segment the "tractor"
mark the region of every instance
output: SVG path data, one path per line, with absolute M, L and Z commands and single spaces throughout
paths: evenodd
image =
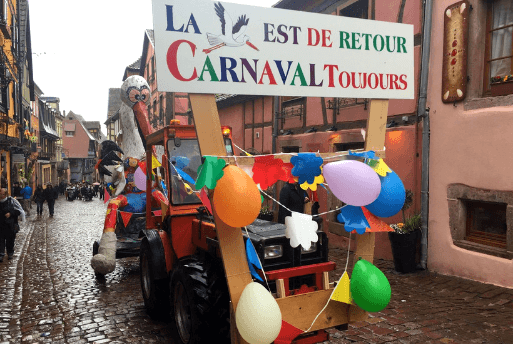
M 162 209 L 161 215 L 155 216 L 148 201 L 146 213 L 146 229 L 141 232 L 142 239 L 140 251 L 140 277 L 144 304 L 149 315 L 154 319 L 170 316 L 173 335 L 177 343 L 189 344 L 200 343 L 219 343 L 230 342 L 230 299 L 214 217 L 192 189 L 191 181 L 195 180 L 202 161 L 196 130 L 193 125 L 172 124 L 148 136 L 146 140 L 148 175 L 150 175 L 151 153 L 155 145 L 163 145 L 165 149 L 160 170 L 167 185 L 169 206 Z M 319 239 L 309 250 L 291 247 L 285 235 L 285 225 L 264 220 L 256 219 L 252 224 L 241 230 L 244 239 L 252 241 L 266 274 L 269 288 L 277 298 L 329 289 L 328 271 L 335 269 L 335 263 L 328 261 L 328 238 L 322 230 L 317 231 Z M 321 329 L 296 338 L 296 343 L 314 343 L 328 340 L 328 333 Z M 233 154 L 230 127 L 222 127 L 223 140 L 228 156 Z M 147 178 L 148 187 L 152 181 Z M 235 261 L 229 264 L 240 264 Z

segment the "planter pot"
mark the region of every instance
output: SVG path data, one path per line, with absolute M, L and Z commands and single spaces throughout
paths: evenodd
M 492 83 L 490 86 L 491 90 L 491 95 L 494 96 L 503 96 L 508 95 L 513 93 L 513 81 L 511 80 L 509 81 L 496 83 Z
M 407 234 L 400 234 L 393 232 L 388 232 L 388 234 L 391 244 L 395 270 L 399 272 L 406 273 L 414 272 L 416 269 L 416 256 L 417 242 L 421 232 L 417 230 Z

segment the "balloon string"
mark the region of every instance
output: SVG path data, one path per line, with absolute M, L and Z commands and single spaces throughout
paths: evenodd
M 261 267 L 262 267 L 261 269 L 264 276 L 265 281 L 269 292 L 271 293 L 271 292 L 266 275 L 265 271 L 263 267 L 263 265 L 258 256 L 258 253 L 256 256 L 259 261 Z M 245 232 L 246 230 L 246 234 L 248 237 L 247 241 L 248 240 L 251 240 L 249 236 L 249 234 L 246 226 L 244 226 Z M 253 245 L 252 241 L 251 244 L 252 245 Z M 256 250 L 255 251 L 256 253 Z M 249 262 L 248 263 L 249 265 Z
M 336 287 L 332 289 L 332 291 L 328 300 L 322 310 L 316 316 L 308 329 L 304 331 L 304 333 L 309 332 L 318 318 L 324 311 L 327 307 L 330 301 L 332 296 L 335 291 Z M 347 254 L 346 263 L 345 269 L 337 283 L 337 285 L 339 284 L 345 272 L 346 274 L 349 260 L 350 249 L 351 239 L 351 233 L 350 232 L 349 237 L 348 250 Z

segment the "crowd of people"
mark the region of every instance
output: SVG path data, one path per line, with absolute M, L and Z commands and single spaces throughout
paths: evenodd
M 54 216 L 55 202 L 58 198 L 60 194 L 65 196 L 67 201 L 72 201 L 76 199 L 87 201 L 91 201 L 93 197 L 99 197 L 99 199 L 104 199 L 104 185 L 96 182 L 92 185 L 88 183 L 70 183 L 62 182 L 58 185 L 54 187 L 51 183 L 47 183 L 45 188 L 39 184 L 33 192 L 32 188 L 27 184 L 22 187 L 17 181 L 12 186 L 11 192 L 12 196 L 9 196 L 7 188 L 0 188 L 0 263 L 2 262 L 6 251 L 9 259 L 13 259 L 15 239 L 20 227 L 18 221 L 24 221 L 26 216 L 30 216 L 32 206 L 32 202 L 36 202 L 36 207 L 37 217 L 42 216 L 44 203 L 47 203 L 50 218 Z
M 99 199 L 104 199 L 104 186 L 99 183 L 90 184 L 85 182 L 83 183 L 76 183 L 66 184 L 60 187 L 64 190 L 63 193 L 68 201 L 73 201 L 77 199 L 85 201 L 91 201 L 95 197 L 99 197 Z

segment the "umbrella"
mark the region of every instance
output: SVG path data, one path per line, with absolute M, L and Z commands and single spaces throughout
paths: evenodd
M 98 182 L 96 182 L 91 185 L 100 185 L 100 183 Z

